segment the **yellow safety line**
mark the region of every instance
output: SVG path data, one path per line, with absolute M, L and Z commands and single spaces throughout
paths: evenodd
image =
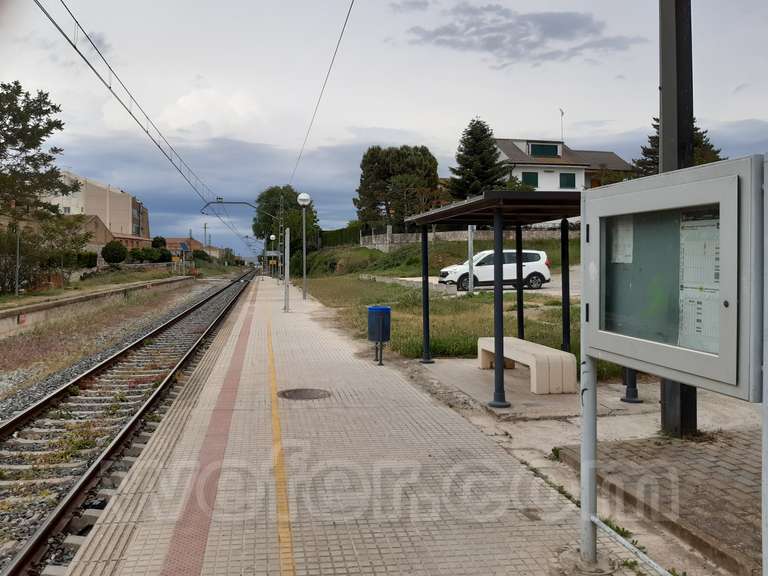
M 267 332 L 268 364 L 271 396 L 271 409 L 273 456 L 273 463 L 276 497 L 279 555 L 280 553 L 280 575 L 285 576 L 294 576 L 295 572 L 293 552 L 293 544 L 286 475 L 282 442 L 280 417 L 278 405 L 278 395 L 277 378 L 272 339 L 272 329 L 271 320 L 268 320 Z

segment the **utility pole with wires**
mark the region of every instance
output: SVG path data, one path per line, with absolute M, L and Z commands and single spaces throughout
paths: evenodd
M 203 250 L 207 250 L 207 245 L 208 247 L 207 240 L 208 236 L 207 227 L 207 222 L 204 222 L 203 246 Z

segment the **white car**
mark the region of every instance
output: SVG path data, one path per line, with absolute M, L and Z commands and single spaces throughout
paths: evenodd
M 524 285 L 530 288 L 538 289 L 551 280 L 550 267 L 550 262 L 545 251 L 523 250 L 523 271 Z M 493 250 L 487 250 L 477 253 L 473 259 L 474 287 L 493 286 Z M 469 286 L 468 266 L 469 260 L 462 264 L 449 266 L 440 271 L 439 283 L 450 284 L 456 284 L 459 291 L 467 291 Z M 504 285 L 516 285 L 516 250 L 504 250 L 503 279 Z

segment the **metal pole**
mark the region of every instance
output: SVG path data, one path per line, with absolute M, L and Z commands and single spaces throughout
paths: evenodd
M 15 295 L 17 298 L 20 294 L 20 242 L 21 228 L 19 223 L 17 221 L 16 226 L 16 255 L 15 278 Z
M 589 298 L 591 294 L 587 293 L 588 283 L 582 283 L 580 343 L 581 367 L 580 387 L 581 393 L 581 416 L 580 477 L 580 500 L 581 504 L 580 521 L 580 552 L 582 560 L 594 563 L 597 559 L 597 542 L 596 527 L 591 518 L 597 515 L 596 461 L 597 447 L 597 384 L 596 363 L 594 359 L 588 356 L 586 342 L 586 323 L 592 320 L 589 315 Z M 582 194 L 581 205 L 581 272 L 583 278 L 587 278 L 587 259 L 586 223 L 587 218 L 585 198 Z
M 659 171 L 665 172 L 693 166 L 693 102 L 691 0 L 660 0 L 659 6 L 660 24 L 660 115 L 659 138 Z M 663 431 L 674 436 L 695 432 L 697 428 L 697 388 L 662 378 L 661 387 L 661 426 Z
M 307 294 L 307 254 L 306 231 L 306 207 L 303 207 L 302 212 L 302 220 L 303 232 L 302 236 L 303 244 L 303 299 L 306 300 Z
M 504 225 L 502 209 L 497 207 L 494 212 L 494 258 L 493 262 L 494 270 L 494 295 L 493 299 L 494 303 L 494 392 L 493 399 L 488 405 L 496 408 L 505 408 L 510 406 L 505 397 L 504 378 L 504 353 L 503 300 L 503 264 L 504 260 L 503 245 L 503 229 Z
M 561 273 L 562 291 L 561 295 L 562 299 L 562 351 L 570 352 L 571 345 L 570 324 L 570 281 L 569 268 L 570 264 L 569 259 L 569 235 L 568 220 L 564 217 L 561 222 Z
M 762 406 L 762 523 L 762 576 L 768 576 L 768 377 L 763 369 Z M 763 366 L 768 366 L 768 317 L 768 306 L 764 306 L 763 343 Z M 768 257 L 768 235 L 764 235 L 764 301 L 768 302 L 765 298 L 768 297 L 768 284 L 765 280 L 765 272 L 768 268 L 765 262 Z M 764 204 L 764 221 L 768 222 L 768 204 Z M 768 187 L 768 174 L 764 174 L 765 184 Z
M 430 324 L 429 295 L 429 265 L 428 242 L 428 231 L 427 226 L 421 226 L 421 248 L 422 270 L 422 305 L 423 343 L 423 355 L 420 363 L 429 364 L 434 362 L 431 355 Z
M 474 235 L 475 225 L 469 225 L 468 228 L 468 292 L 473 295 L 474 289 L 474 266 L 473 262 L 474 256 Z
M 289 252 L 290 254 L 290 229 L 285 227 L 284 240 L 285 245 L 284 252 L 283 268 L 284 276 L 283 280 L 284 284 L 284 312 L 290 312 L 289 303 L 290 270 Z
M 523 254 L 522 247 L 523 243 L 522 232 L 522 226 L 518 224 L 515 231 L 516 245 L 516 279 L 515 283 L 517 300 L 517 337 L 521 339 L 525 339 L 524 308 L 524 283 L 525 281 L 523 269 Z

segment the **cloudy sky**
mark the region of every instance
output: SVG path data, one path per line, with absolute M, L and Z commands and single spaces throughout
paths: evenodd
M 469 0 L 357 0 L 309 145 L 295 180 L 296 187 L 312 194 L 324 228 L 340 227 L 352 218 L 361 155 L 369 145 L 427 144 L 440 162 L 440 175 L 447 175 L 460 133 L 473 116 L 483 117 L 500 137 L 559 138 L 559 106 L 566 110 L 566 141 L 573 146 L 612 149 L 628 160 L 637 156 L 658 107 L 658 9 L 656 1 L 602 0 L 473 1 Z M 99 0 L 69 0 L 69 5 L 150 116 L 206 183 L 224 198 L 253 200 L 265 186 L 287 183 L 348 5 L 348 0 L 178 0 L 114 2 Z M 31 0 L 0 0 L 0 80 L 20 80 L 26 88 L 47 90 L 62 107 L 67 130 L 56 141 L 66 149 L 60 164 L 82 175 L 114 184 L 138 196 L 150 207 L 152 234 L 201 236 L 203 221 L 207 219 L 216 243 L 244 248 L 222 225 L 199 214 L 200 201 L 76 55 Z M 767 68 L 764 32 L 768 27 L 768 3 L 761 0 L 694 1 L 695 112 L 701 126 L 710 130 L 714 142 L 729 156 L 768 151 Z M 249 209 L 232 208 L 230 212 L 242 233 L 249 233 Z M 56 14 L 61 14 L 60 0 L 40 0 Z

